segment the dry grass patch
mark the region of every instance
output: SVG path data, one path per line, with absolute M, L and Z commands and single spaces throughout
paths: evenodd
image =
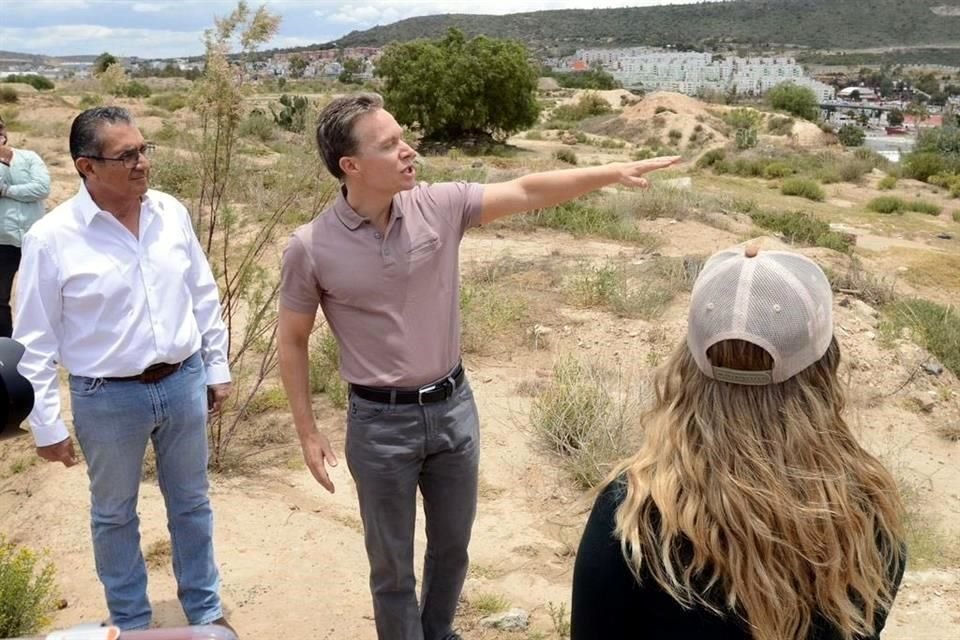
M 605 371 L 594 364 L 586 364 L 568 356 L 555 365 L 553 382 L 531 403 L 530 424 L 543 445 L 559 458 L 561 466 L 568 472 L 579 487 L 587 489 L 597 486 L 607 475 L 615 464 L 629 452 L 639 420 L 639 409 L 637 387 L 625 378 L 622 371 Z

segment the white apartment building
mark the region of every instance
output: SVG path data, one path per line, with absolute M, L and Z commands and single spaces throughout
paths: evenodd
M 627 88 L 640 87 L 646 90 L 666 90 L 692 95 L 706 89 L 725 91 L 735 88 L 738 93 L 759 95 L 784 82 L 790 82 L 811 88 L 822 102 L 835 98 L 835 90 L 830 86 L 807 77 L 801 67 L 793 58 L 748 58 L 717 56 L 711 53 L 683 52 L 646 48 L 594 49 L 577 51 L 577 59 L 592 64 L 598 62 Z

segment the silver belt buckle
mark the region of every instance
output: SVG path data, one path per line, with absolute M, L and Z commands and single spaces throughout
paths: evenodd
M 434 391 L 438 388 L 438 384 L 432 384 L 427 386 L 419 388 L 418 391 L 418 403 L 420 406 L 424 406 L 423 399 L 423 395 L 430 392 Z

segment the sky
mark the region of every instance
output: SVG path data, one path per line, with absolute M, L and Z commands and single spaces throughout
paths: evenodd
M 203 51 L 202 36 L 205 29 L 213 26 L 214 17 L 227 15 L 236 5 L 236 0 L 0 0 L 0 50 L 55 56 L 97 54 L 106 51 L 118 56 L 169 57 L 201 55 Z M 485 0 L 481 3 L 469 0 L 247 0 L 252 9 L 265 3 L 270 11 L 282 17 L 279 33 L 265 48 L 293 47 L 332 41 L 354 30 L 361 30 L 410 17 L 448 13 L 478 13 L 501 14 L 550 9 L 581 9 L 694 3 L 701 0 Z

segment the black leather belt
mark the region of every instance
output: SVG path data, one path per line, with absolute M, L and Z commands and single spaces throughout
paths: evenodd
M 104 381 L 121 382 L 129 382 L 136 381 L 145 384 L 155 383 L 160 381 L 177 371 L 181 368 L 182 362 L 173 364 L 165 363 L 159 363 L 152 365 L 139 374 L 131 376 L 121 377 L 104 377 Z
M 465 373 L 461 363 L 446 377 L 417 389 L 396 389 L 369 387 L 354 385 L 350 385 L 350 391 L 365 400 L 387 404 L 415 404 L 424 405 L 443 401 L 449 398 L 464 383 Z

